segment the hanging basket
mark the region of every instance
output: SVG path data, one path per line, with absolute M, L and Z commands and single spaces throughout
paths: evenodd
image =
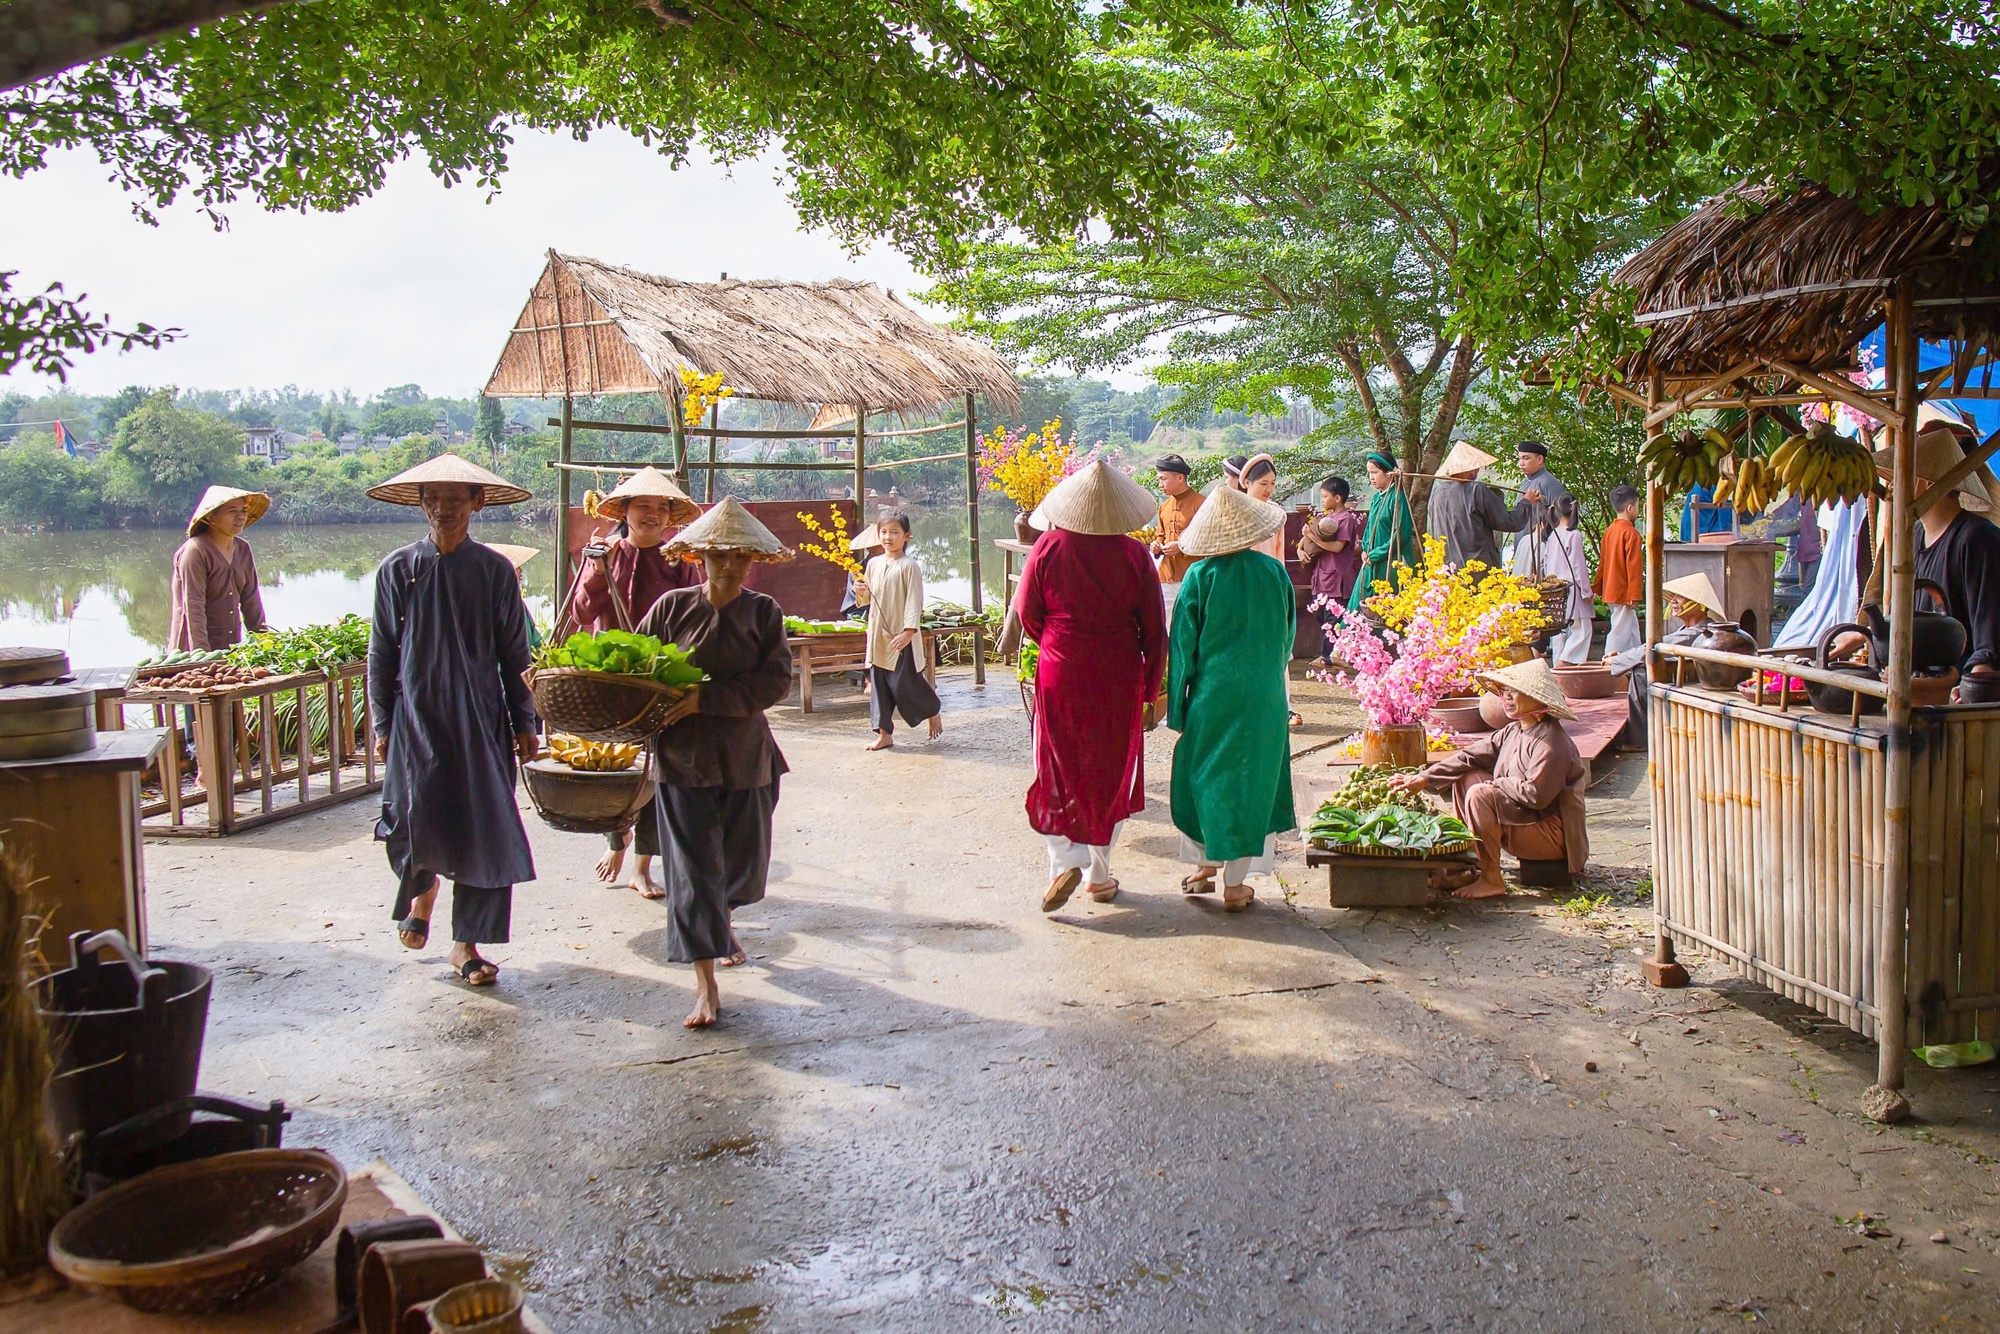
M 686 689 L 664 686 L 646 677 L 566 668 L 533 670 L 527 675 L 537 712 L 553 731 L 565 732 L 587 740 L 615 743 L 645 742 L 658 732 L 666 713 L 686 694 Z
M 523 782 L 538 815 L 551 827 L 565 832 L 607 834 L 629 829 L 652 800 L 656 786 L 642 758 L 638 766 L 624 770 L 602 771 L 579 770 L 554 759 L 536 759 L 522 769 Z

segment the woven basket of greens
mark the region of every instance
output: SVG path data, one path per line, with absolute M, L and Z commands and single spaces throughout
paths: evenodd
M 539 651 L 528 678 L 538 714 L 555 730 L 599 742 L 643 742 L 659 731 L 665 714 L 705 675 L 677 645 L 625 631 L 608 630 L 595 634 L 579 633 Z
M 1470 850 L 1476 844 L 1465 825 L 1452 815 L 1388 803 L 1360 811 L 1327 802 L 1314 814 L 1306 834 L 1313 846 L 1329 851 L 1364 856 L 1419 858 L 1450 856 Z

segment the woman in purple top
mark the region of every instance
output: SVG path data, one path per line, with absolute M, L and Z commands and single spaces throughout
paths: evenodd
M 1321 513 L 1306 523 L 1299 538 L 1299 560 L 1310 572 L 1311 597 L 1324 633 L 1330 631 L 1339 610 L 1347 604 L 1359 571 L 1361 559 L 1359 544 L 1365 513 L 1347 507 L 1352 488 L 1344 478 L 1331 475 L 1320 486 Z M 1323 640 L 1317 665 L 1327 666 Z
M 210 485 L 195 508 L 187 529 L 188 539 L 175 553 L 170 584 L 170 629 L 167 651 L 226 649 L 240 642 L 246 625 L 255 632 L 268 629 L 252 552 L 239 534 L 267 512 L 270 502 L 266 494 Z

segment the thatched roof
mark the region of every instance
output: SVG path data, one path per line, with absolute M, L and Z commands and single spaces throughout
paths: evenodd
M 893 294 L 869 283 L 846 280 L 811 283 L 766 280 L 693 283 L 651 275 L 552 250 L 483 392 L 492 396 L 551 397 L 658 392 L 679 403 L 681 368 L 722 375 L 744 397 L 816 406 L 862 402 L 871 410 L 930 410 L 974 389 L 1007 411 L 1018 405 L 1019 388 L 1009 364 L 982 343 L 924 321 Z
M 1630 382 L 1659 371 L 1670 379 L 1718 375 L 1747 360 L 1780 360 L 1816 372 L 1852 367 L 1857 343 L 1883 320 L 1883 304 L 1899 280 L 1914 283 L 1916 332 L 1924 339 L 2000 343 L 2000 286 L 1992 282 L 1993 235 L 1965 236 L 1944 206 L 1887 207 L 1873 214 L 1815 183 L 1796 187 L 1742 186 L 1710 199 L 1620 268 L 1610 281 L 1637 290 L 1637 321 L 1652 331 L 1648 343 L 1620 366 Z

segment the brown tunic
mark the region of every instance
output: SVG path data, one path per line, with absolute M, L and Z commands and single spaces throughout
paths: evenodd
M 1191 487 L 1180 495 L 1163 499 L 1157 510 L 1158 540 L 1163 544 L 1178 541 L 1203 502 L 1204 496 L 1200 491 Z M 1164 551 L 1158 559 L 1158 570 L 1162 583 L 1178 583 L 1183 581 L 1195 558 Z
M 1428 791 L 1449 792 L 1460 777 L 1479 771 L 1490 772 L 1501 799 L 1495 808 L 1503 825 L 1534 825 L 1553 810 L 1561 819 L 1568 864 L 1572 873 L 1581 871 L 1589 857 L 1584 798 L 1587 770 L 1573 741 L 1555 717 L 1546 715 L 1531 726 L 1515 723 L 1469 742 L 1459 754 L 1430 765 L 1423 771 Z
M 767 787 L 789 768 L 770 731 L 763 711 L 784 699 L 790 690 L 794 670 L 780 605 L 767 595 L 746 589 L 718 612 L 702 588 L 675 590 L 663 595 L 635 629 L 691 651 L 693 660 L 710 678 L 701 685 L 699 711 L 660 733 L 653 741 L 653 775 L 660 783 L 677 787 L 743 789 Z
M 191 537 L 176 551 L 170 583 L 170 630 L 167 651 L 226 649 L 241 641 L 245 624 L 257 631 L 268 629 L 254 560 L 249 545 L 239 537 L 226 556 L 204 537 Z

